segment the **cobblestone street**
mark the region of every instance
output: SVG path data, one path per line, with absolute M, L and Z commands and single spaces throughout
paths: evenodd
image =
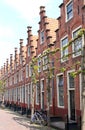
M 56 130 L 52 128 L 48 128 L 47 126 L 43 126 L 32 124 L 30 124 L 30 119 L 28 118 L 25 117 L 27 116 L 23 116 L 19 114 L 16 112 L 11 111 L 7 109 L 0 109 L 0 130 Z

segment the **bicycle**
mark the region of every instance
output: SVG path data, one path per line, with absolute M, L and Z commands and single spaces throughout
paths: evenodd
M 34 124 L 39 123 L 41 125 L 45 125 L 43 126 L 47 125 L 47 118 L 46 114 L 42 111 L 35 111 L 32 118 L 30 123 L 36 123 Z

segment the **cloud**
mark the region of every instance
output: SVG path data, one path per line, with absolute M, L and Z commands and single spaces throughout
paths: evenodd
M 19 16 L 22 17 L 26 19 L 27 20 L 31 20 L 39 16 L 39 7 L 42 5 L 47 5 L 49 1 L 50 0 L 4 0 L 5 3 L 9 5 L 9 6 L 13 8 L 17 11 L 19 11 L 17 12 L 21 15 Z

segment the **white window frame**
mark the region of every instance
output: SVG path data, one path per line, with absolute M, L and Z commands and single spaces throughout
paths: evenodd
M 32 74 L 31 63 L 29 63 L 29 76 L 30 78 Z
M 45 39 L 44 32 L 44 30 L 41 30 L 40 33 L 40 44 L 43 44 Z
M 42 63 L 41 59 L 42 58 L 38 59 L 38 72 L 41 72 L 41 61 Z M 41 54 L 37 56 L 39 57 L 38 58 L 42 55 Z
M 68 58 L 62 59 L 63 55 L 63 49 L 62 49 L 64 46 L 62 46 L 62 41 L 66 39 L 66 37 L 68 41 L 68 35 L 64 36 L 62 39 L 61 37 L 60 43 L 61 41 L 61 62 L 64 62 L 68 60 Z M 68 47 L 66 49 L 67 53 L 66 56 L 68 53 Z M 66 46 L 68 43 L 68 42 L 64 45 Z M 65 51 L 65 50 L 64 49 L 64 51 Z
M 71 0 L 66 4 L 65 8 L 66 16 L 66 22 L 67 22 L 71 19 L 73 18 L 73 6 L 72 9 L 72 15 L 69 19 L 68 17 L 67 10 L 68 5 L 72 2 L 73 2 L 73 0 Z M 72 4 L 73 4 L 74 3 L 72 3 Z
M 48 66 L 47 61 L 48 63 L 47 59 L 48 61 L 47 56 L 47 55 L 43 57 L 43 70 L 46 70 Z M 46 63 L 45 64 L 45 62 L 46 62 Z
M 50 106 L 52 106 L 52 96 L 53 98 L 52 93 L 52 87 L 50 87 Z
M 40 92 L 38 94 L 38 89 L 40 88 L 37 88 L 41 86 L 37 86 L 37 84 L 36 83 L 36 104 L 39 105 L 39 102 L 38 95 Z M 39 82 L 39 81 L 38 80 L 38 82 Z
M 29 74 L 29 67 L 27 63 L 26 65 L 26 78 L 28 78 Z
M 72 40 L 74 38 L 73 33 L 82 28 L 81 24 L 80 26 L 73 30 L 72 33 Z M 81 51 L 80 53 L 76 55 L 74 54 L 73 53 L 73 58 L 77 57 L 81 55 Z M 72 50 L 74 53 L 75 48 L 74 50 L 74 42 L 72 45 Z M 82 37 L 82 43 L 83 41 L 83 35 Z M 82 48 L 82 45 L 81 46 Z
M 30 51 L 30 47 L 28 47 L 28 58 L 30 56 L 31 52 Z
M 63 76 L 63 73 L 60 73 L 56 75 L 57 85 L 57 97 L 58 107 L 60 108 L 64 108 L 64 106 L 60 106 L 59 101 L 59 90 L 58 86 L 59 80 L 59 76 Z M 63 91 L 64 89 L 64 83 L 63 84 Z M 63 97 L 64 95 L 64 90 L 63 92 Z M 63 82 L 64 82 L 64 78 L 63 77 Z M 64 100 L 64 99 L 63 98 L 63 100 Z

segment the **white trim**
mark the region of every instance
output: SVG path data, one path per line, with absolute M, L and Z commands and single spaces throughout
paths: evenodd
M 38 99 L 38 91 L 37 91 L 37 87 L 40 87 L 40 86 L 37 86 L 37 84 L 36 84 L 36 105 L 39 105 L 39 101 L 38 100 L 40 100 Z M 39 82 L 39 81 L 38 81 Z M 40 92 L 39 92 L 40 93 Z M 38 101 L 38 102 L 37 101 Z
M 72 17 L 69 19 L 67 19 L 67 7 L 70 2 L 73 2 L 73 0 L 71 0 L 65 5 L 65 9 L 66 19 L 65 21 L 67 22 L 73 18 L 73 14 Z
M 68 99 L 68 115 L 70 120 L 70 115 L 71 117 L 70 112 L 70 98 L 69 91 L 74 90 L 76 89 L 74 88 L 69 88 L 69 75 L 70 73 L 76 71 L 74 69 L 72 70 L 67 71 L 67 87 L 68 91 L 67 89 Z
M 66 35 L 60 39 L 60 43 L 61 53 L 61 62 L 64 62 L 68 60 L 63 60 L 62 57 L 62 50 L 63 52 L 62 47 L 62 42 L 66 37 L 68 40 L 68 35 Z M 68 44 L 68 43 L 67 42 L 67 44 Z M 68 49 L 68 48 L 67 47 L 67 49 Z
M 45 40 L 45 36 L 44 32 L 45 34 L 44 30 L 41 30 L 40 33 L 40 44 L 43 44 Z M 44 36 L 41 37 L 41 33 L 43 32 Z M 42 37 L 44 37 L 44 40 L 42 40 Z
M 72 31 L 72 40 L 74 38 L 73 35 L 73 33 L 77 31 L 77 30 L 82 28 L 82 25 L 79 26 Z M 74 55 L 73 53 L 72 57 L 74 58 L 80 56 L 82 54 Z M 74 50 L 74 42 L 72 45 L 72 53 Z M 83 41 L 83 36 L 82 38 L 82 43 Z
M 40 67 L 40 68 L 38 68 L 38 72 L 41 72 L 41 66 L 39 66 L 39 64 L 38 64 L 38 67 Z M 42 60 L 40 59 L 37 60 L 40 61 L 40 63 L 42 64 Z M 41 54 L 38 55 L 38 58 L 41 56 Z M 38 62 L 39 63 L 39 62 Z
M 64 108 L 64 106 L 60 106 L 59 103 L 59 95 L 58 82 L 59 82 L 58 77 L 62 75 L 63 77 L 63 73 L 60 73 L 56 75 L 56 79 L 57 85 L 56 83 L 57 87 L 57 104 L 59 108 Z M 63 78 L 63 80 L 64 80 L 64 79 Z M 63 87 L 64 87 L 64 86 L 63 85 Z

